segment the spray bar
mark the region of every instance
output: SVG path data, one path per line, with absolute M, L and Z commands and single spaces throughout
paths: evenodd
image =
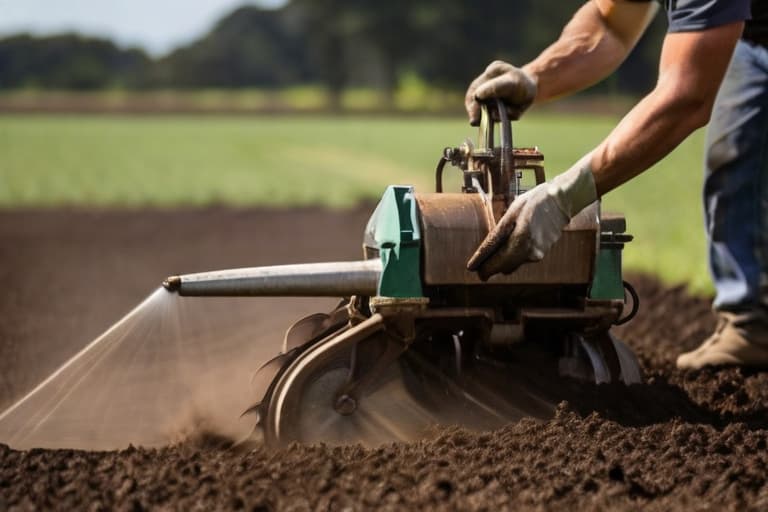
M 182 296 L 273 296 L 342 297 L 354 295 L 376 295 L 382 270 L 381 259 L 375 258 L 370 260 L 343 262 L 314 263 L 257 267 L 223 270 L 168 277 L 162 284 L 168 291 L 175 292 Z

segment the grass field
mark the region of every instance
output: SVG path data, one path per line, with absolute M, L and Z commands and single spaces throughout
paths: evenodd
M 431 190 L 435 163 L 444 145 L 455 145 L 475 132 L 461 119 L 401 119 L 177 116 L 135 117 L 93 116 L 1 116 L 0 121 L 0 207 L 114 206 L 126 207 L 222 204 L 287 206 L 319 204 L 342 208 L 364 199 L 375 199 L 389 183 L 411 183 L 423 190 Z M 697 291 L 709 291 L 700 206 L 702 135 L 700 131 L 658 166 L 605 198 L 605 209 L 625 212 L 635 240 L 624 253 L 629 267 L 656 273 L 671 282 L 687 282 Z M 514 128 L 516 145 L 538 145 L 545 154 L 550 175 L 563 169 L 601 140 L 616 122 L 613 118 L 532 113 Z
M 0 89 L 0 111 L 11 112 L 27 111 L 50 112 L 75 112 L 79 111 L 92 112 L 197 112 L 209 113 L 222 112 L 308 112 L 329 111 L 332 107 L 329 96 L 323 86 L 310 84 L 279 89 L 244 88 L 240 89 L 154 89 L 142 91 L 119 89 L 80 91 L 25 88 L 21 89 Z M 340 97 L 338 106 L 346 111 L 361 112 L 394 109 L 401 112 L 432 112 L 461 111 L 463 102 L 463 91 L 442 89 L 430 85 L 412 74 L 403 77 L 389 104 L 381 91 L 364 87 L 347 88 Z

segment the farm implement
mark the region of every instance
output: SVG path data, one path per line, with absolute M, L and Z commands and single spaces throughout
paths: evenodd
M 274 446 L 294 441 L 375 444 L 390 440 L 412 439 L 432 424 L 444 422 L 483 427 L 498 425 L 514 417 L 544 415 L 551 405 L 536 388 L 555 379 L 564 387 L 573 382 L 633 384 L 641 381 L 641 372 L 633 352 L 609 332 L 612 326 L 629 320 L 638 309 L 637 295 L 622 278 L 621 252 L 629 240 L 622 215 L 601 216 L 598 202 L 574 217 L 545 259 L 524 265 L 514 272 L 484 281 L 466 267 L 469 258 L 515 197 L 545 180 L 542 154 L 535 148 L 513 148 L 511 122 L 501 104 L 483 105 L 478 140 L 444 150 L 437 167 L 435 193 L 420 192 L 409 186 L 389 186 L 372 215 L 363 234 L 363 260 L 234 269 L 168 277 L 163 284 L 168 291 L 184 296 L 296 296 L 341 298 L 335 310 L 304 317 L 287 329 L 280 352 L 253 375 L 254 404 L 247 412 L 255 415 L 255 434 Z M 443 175 L 448 163 L 460 171 L 461 191 L 444 192 Z

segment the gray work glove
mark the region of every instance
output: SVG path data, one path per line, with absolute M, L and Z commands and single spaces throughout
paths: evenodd
M 518 119 L 534 100 L 537 90 L 535 79 L 522 69 L 501 61 L 493 61 L 483 73 L 470 84 L 465 96 L 465 107 L 471 123 L 474 127 L 480 123 L 480 102 L 496 98 L 502 99 L 506 105 L 511 119 Z
M 497 273 L 511 273 L 524 263 L 541 260 L 551 247 L 560 237 L 563 229 L 569 222 L 571 218 L 587 206 L 597 200 L 597 193 L 590 165 L 591 153 L 583 158 L 567 171 L 548 182 L 543 183 L 517 197 L 509 207 L 497 225 L 493 228 L 467 263 L 467 268 L 472 271 L 478 271 L 480 278 L 485 280 Z

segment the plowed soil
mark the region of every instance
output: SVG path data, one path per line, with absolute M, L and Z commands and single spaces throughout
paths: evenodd
M 410 444 L 392 444 L 378 449 L 291 446 L 277 453 L 260 448 L 244 452 L 225 449 L 218 438 L 206 437 L 163 449 L 130 448 L 113 452 L 58 450 L 17 451 L 0 444 L 0 509 L 124 510 L 163 509 L 334 510 L 346 509 L 547 510 L 748 510 L 768 510 L 768 373 L 734 369 L 679 372 L 674 367 L 675 355 L 698 344 L 715 326 L 708 299 L 689 296 L 683 288 L 667 288 L 647 276 L 632 276 L 643 303 L 637 318 L 616 332 L 639 354 L 647 382 L 627 390 L 608 387 L 586 388 L 559 405 L 556 416 L 548 421 L 523 420 L 491 432 L 473 433 L 454 427 L 438 428 L 430 438 Z M 0 213 L 0 406 L 8 405 L 138 302 L 168 273 L 225 267 L 357 257 L 368 207 L 352 211 L 334 212 L 312 209 L 288 211 L 226 210 L 143 212 L 45 211 Z

